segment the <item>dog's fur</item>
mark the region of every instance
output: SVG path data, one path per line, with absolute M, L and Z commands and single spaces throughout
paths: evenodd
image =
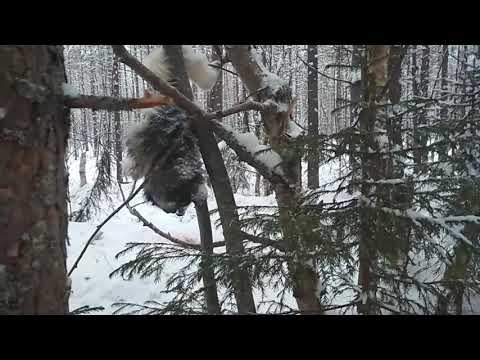
M 144 112 L 144 120 L 139 124 L 134 126 L 129 130 L 126 141 L 127 155 L 123 165 L 124 173 L 134 179 L 145 178 L 144 191 L 146 199 L 167 212 L 183 215 L 190 202 L 205 201 L 205 192 L 204 179 L 200 154 L 195 137 L 189 127 L 185 112 L 175 106 L 151 109 Z M 182 46 L 188 75 L 202 89 L 207 90 L 214 86 L 218 76 L 218 71 L 208 66 L 207 58 L 203 55 L 195 54 L 190 46 Z M 171 76 L 163 48 L 157 48 L 145 59 L 144 64 L 147 68 L 166 81 L 171 81 Z

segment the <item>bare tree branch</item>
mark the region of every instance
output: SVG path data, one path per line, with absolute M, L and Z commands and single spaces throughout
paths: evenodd
M 241 145 L 230 132 L 223 128 L 221 124 L 215 121 L 208 121 L 220 117 L 218 113 L 208 114 L 185 96 L 175 88 L 171 86 L 166 82 L 159 78 L 131 55 L 127 51 L 124 46 L 118 45 L 111 45 L 116 56 L 118 56 L 119 60 L 131 68 L 146 81 L 152 85 L 154 89 L 167 96 L 171 97 L 177 105 L 183 109 L 193 117 L 194 121 L 198 121 L 209 122 L 213 124 L 215 133 L 221 138 L 236 152 L 240 159 L 246 162 L 257 169 L 261 175 L 273 182 L 288 185 L 288 181 L 281 176 L 275 173 L 262 162 L 258 160 Z M 238 111 L 238 107 L 234 110 L 231 109 L 219 113 L 222 114 L 232 114 Z M 270 107 L 262 105 L 262 109 L 265 111 Z M 253 102 L 253 106 L 260 108 L 257 103 Z M 246 109 L 251 106 L 244 105 Z
M 76 97 L 72 97 L 68 96 L 64 97 L 64 106 L 71 108 L 88 108 L 94 110 L 104 110 L 113 111 L 149 108 L 160 106 L 173 105 L 172 99 L 168 97 L 160 95 L 153 95 L 149 97 L 139 98 L 122 98 L 99 96 L 81 95 Z
M 162 93 L 163 95 L 171 97 L 175 102 L 179 106 L 187 112 L 197 118 L 201 118 L 205 117 L 205 111 L 204 111 L 174 87 L 170 85 L 165 81 L 158 77 L 128 52 L 124 46 L 120 45 L 111 45 L 114 53 L 119 59 L 119 61 L 128 66 L 147 82 L 152 85 L 154 89 Z
M 143 225 L 149 228 L 157 234 L 166 239 L 176 244 L 186 248 L 190 248 L 198 250 L 202 250 L 200 244 L 196 244 L 185 241 L 174 237 L 169 233 L 164 232 L 157 227 L 152 223 L 150 222 L 139 213 L 138 210 L 133 207 L 126 201 L 126 206 L 130 213 L 136 217 L 141 221 Z M 121 184 L 118 183 L 121 195 L 124 201 L 126 200 Z
M 204 117 L 208 120 L 219 119 L 236 113 L 253 110 L 260 111 L 264 111 L 267 107 L 261 103 L 253 101 L 247 101 L 233 106 L 229 109 L 212 113 L 209 113 Z
M 303 64 L 309 68 L 315 71 L 320 75 L 324 77 L 332 80 L 346 83 L 350 85 L 352 85 L 352 82 L 350 81 L 345 80 L 336 78 L 323 73 L 314 68 L 305 61 L 304 60 L 300 55 L 297 55 L 297 58 L 300 59 Z
M 224 68 L 221 66 L 220 66 L 213 64 L 209 64 L 210 67 L 216 68 L 221 70 L 227 72 L 236 76 L 238 76 L 238 74 L 234 72 Z
M 114 211 L 100 224 L 99 224 L 94 232 L 87 241 L 79 256 L 78 257 L 72 267 L 68 273 L 69 277 L 77 267 L 81 259 L 89 246 L 97 234 L 104 225 L 116 214 L 131 200 L 138 194 L 143 187 L 144 183 L 143 183 Z

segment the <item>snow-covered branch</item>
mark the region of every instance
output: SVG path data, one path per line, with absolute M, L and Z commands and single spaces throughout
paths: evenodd
M 174 87 L 170 85 L 157 76 L 127 51 L 125 47 L 121 45 L 111 45 L 114 53 L 119 59 L 123 63 L 128 66 L 143 79 L 149 83 L 157 91 L 158 91 L 164 95 L 172 98 L 176 104 L 190 114 L 196 117 L 203 117 L 206 115 L 204 111 Z
M 244 161 L 256 169 L 264 177 L 274 184 L 282 183 L 283 184 L 288 185 L 288 181 L 284 177 L 282 172 L 278 165 L 281 163 L 281 158 L 272 150 L 269 154 L 265 154 L 265 149 L 258 149 L 258 151 L 254 151 L 247 143 L 241 141 L 238 137 L 238 135 L 227 126 L 223 125 L 219 122 L 213 121 L 214 127 L 214 132 L 232 148 L 239 157 L 240 160 Z M 262 150 L 262 154 L 257 153 Z M 272 158 L 277 161 L 272 162 Z

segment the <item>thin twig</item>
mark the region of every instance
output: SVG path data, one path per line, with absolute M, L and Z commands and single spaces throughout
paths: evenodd
M 140 220 L 143 224 L 145 226 L 149 228 L 162 237 L 172 242 L 183 247 L 196 249 L 197 250 L 201 250 L 200 244 L 195 244 L 184 241 L 174 237 L 170 234 L 164 232 L 157 227 L 152 223 L 145 218 L 134 208 L 127 203 L 126 205 L 129 212 Z M 122 198 L 125 200 L 125 196 L 122 188 L 120 184 L 118 184 Z
M 68 275 L 69 277 L 76 268 L 77 268 L 78 264 L 89 246 L 97 234 L 106 223 L 115 215 L 131 200 L 138 194 L 143 187 L 144 183 L 141 184 L 139 188 L 130 195 L 127 199 L 98 226 L 94 233 L 91 235 L 87 242 L 82 251 L 76 260 L 70 271 L 69 270 Z
M 217 119 L 229 116 L 236 113 L 253 110 L 259 111 L 263 111 L 267 108 L 261 103 L 253 101 L 245 101 L 245 102 L 232 106 L 231 108 L 223 111 L 219 111 L 212 113 L 207 114 L 205 118 L 209 120 Z
M 210 67 L 216 68 L 221 70 L 232 74 L 236 76 L 240 76 L 238 74 L 234 72 L 224 68 L 221 66 L 213 64 L 209 64 Z
M 297 54 L 297 58 L 299 58 L 303 64 L 310 68 L 314 70 L 320 75 L 324 77 L 332 80 L 346 83 L 350 85 L 352 85 L 352 82 L 350 81 L 345 80 L 336 78 L 325 74 L 319 71 L 315 68 L 302 59 L 302 57 L 301 56 Z

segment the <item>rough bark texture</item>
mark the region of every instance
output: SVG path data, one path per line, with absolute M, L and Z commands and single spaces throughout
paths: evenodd
M 203 254 L 201 264 L 202 277 L 205 289 L 204 294 L 205 292 L 206 305 L 208 314 L 221 314 L 221 309 L 218 297 L 218 293 L 213 262 L 212 260 L 213 250 L 213 240 L 211 224 L 209 214 L 208 206 L 206 202 L 195 204 L 196 212 L 198 220 L 202 252 Z
M 97 113 L 94 111 L 92 111 L 92 124 L 93 138 L 94 156 L 96 157 L 98 156 L 99 144 L 99 131 L 97 121 Z M 94 71 L 92 72 L 91 83 L 91 95 L 95 97 L 96 91 L 96 85 L 97 81 L 96 76 L 96 72 Z M 92 60 L 90 64 L 91 68 L 94 68 L 95 64 L 96 63 Z
M 388 83 L 388 66 L 390 46 L 386 45 L 367 45 L 367 65 L 363 70 L 362 79 L 366 80 L 363 99 L 364 106 L 360 114 L 360 130 L 364 137 L 361 146 L 361 153 L 362 179 L 371 179 L 376 180 L 388 178 L 388 158 L 380 153 L 382 146 L 377 141 L 376 136 L 379 130 L 386 128 L 384 116 L 379 116 L 377 106 L 386 100 L 386 94 L 385 87 Z M 384 245 L 389 241 L 385 238 L 384 230 L 379 222 L 378 214 L 361 200 L 363 206 L 360 212 L 359 269 L 358 283 L 362 290 L 362 297 L 357 309 L 360 314 L 375 314 L 379 310 L 376 301 L 376 294 L 378 282 L 375 271 L 379 247 Z M 368 198 L 373 192 L 377 191 L 377 199 L 379 206 L 383 206 L 381 190 L 380 191 L 374 190 L 370 184 L 362 183 L 361 190 L 363 198 Z M 369 148 L 377 150 L 371 154 Z
M 307 63 L 312 66 L 307 68 L 308 73 L 307 78 L 307 89 L 308 95 L 307 99 L 308 103 L 308 135 L 312 137 L 318 136 L 319 131 L 318 100 L 318 49 L 317 45 L 308 45 L 307 50 Z M 320 161 L 317 146 L 309 146 L 307 171 L 308 183 L 308 188 L 315 189 L 319 187 L 319 163 Z
M 241 255 L 244 251 L 241 232 L 237 210 L 228 175 L 211 126 L 209 122 L 201 117 L 193 121 L 193 127 L 199 141 L 199 145 L 203 160 L 212 184 L 217 202 L 226 245 L 226 250 L 229 255 Z M 248 272 L 244 269 L 240 268 L 236 260 L 232 260 L 232 283 L 234 290 L 238 311 L 243 314 L 248 313 L 253 313 L 256 311 Z M 165 51 L 170 60 L 173 61 L 172 68 L 179 85 L 179 91 L 189 98 L 193 96 L 183 62 L 182 51 L 180 46 L 176 45 L 165 46 Z
M 121 182 L 123 177 L 122 174 L 122 155 L 121 132 L 122 132 L 121 125 L 121 119 L 119 111 L 114 111 L 114 125 L 115 147 L 116 169 L 116 176 L 118 181 Z M 113 97 L 119 97 L 120 92 L 119 75 L 119 64 L 118 60 L 116 56 L 114 56 L 113 66 L 112 73 L 112 93 Z
M 211 90 L 208 97 L 208 111 L 211 112 L 222 111 L 223 107 L 223 76 L 224 75 L 220 74 L 219 79 Z M 216 51 L 220 51 L 221 54 L 221 47 L 214 45 L 212 47 L 212 54 L 213 52 L 212 60 L 220 60 L 220 58 Z
M 447 96 L 448 88 L 448 77 L 449 55 L 449 45 L 442 45 L 441 76 L 441 81 L 442 97 L 446 97 L 442 100 L 447 103 L 449 100 Z M 447 161 L 448 148 L 447 144 L 439 146 L 439 161 Z M 447 121 L 448 113 L 448 107 L 442 103 L 440 106 L 440 118 L 442 122 Z
M 80 179 L 80 187 L 82 187 L 87 184 L 86 173 L 86 153 L 87 152 L 83 151 L 80 157 L 79 173 Z
M 391 236 L 384 234 L 390 241 L 384 254 L 388 256 L 392 262 L 396 264 L 406 271 L 407 262 L 410 243 L 411 226 L 407 219 L 398 218 L 389 223 L 390 226 L 383 227 Z M 391 45 L 388 63 L 388 97 L 392 105 L 396 105 L 400 103 L 402 92 L 401 81 L 401 67 L 407 51 L 407 46 L 395 45 Z M 411 195 L 414 190 L 410 185 L 403 183 L 393 187 L 377 187 L 385 192 L 384 200 L 390 203 L 389 207 L 406 210 L 412 206 L 411 202 L 413 199 Z M 397 116 L 394 118 L 387 118 L 386 123 L 387 136 L 391 145 L 399 149 L 403 148 L 402 128 L 403 122 L 403 116 Z M 404 164 L 394 160 L 394 155 L 389 154 L 387 167 L 391 170 L 385 174 L 388 178 L 403 178 L 405 170 Z
M 255 178 L 255 195 L 257 196 L 261 196 L 261 191 L 260 193 L 261 185 L 261 176 L 257 170 Z M 260 139 L 261 129 L 261 127 L 258 121 L 256 121 L 255 124 L 255 134 L 258 139 Z
M 294 213 L 297 206 L 299 191 L 298 157 L 292 156 L 290 144 L 286 135 L 289 119 L 289 111 L 282 111 L 276 110 L 261 110 L 262 122 L 272 148 L 283 158 L 282 168 L 288 183 L 280 182 L 275 182 L 274 186 L 277 202 L 280 208 L 280 221 L 284 242 L 284 247 L 289 254 L 296 254 L 293 259 L 288 261 L 288 267 L 293 285 L 293 293 L 299 309 L 303 313 L 322 313 L 320 301 L 316 295 L 318 282 L 318 275 L 309 263 L 311 259 L 304 257 L 305 246 L 297 228 Z M 250 47 L 246 45 L 228 46 L 227 51 L 234 67 L 250 93 L 255 95 L 257 101 L 262 101 L 272 100 L 280 104 L 292 104 L 291 90 L 286 85 L 274 91 L 268 86 L 264 86 L 263 81 L 267 75 L 264 67 L 257 61 L 258 57 L 253 54 Z
M 0 239 L 0 314 L 64 314 L 68 312 L 68 293 L 66 263 L 67 212 L 66 196 L 67 184 L 64 161 L 69 127 L 69 115 L 63 106 L 61 94 L 65 76 L 63 46 L 17 46 L 5 45 L 0 47 L 0 107 L 6 111 L 0 122 Z
M 424 45 L 422 51 L 421 65 L 420 72 L 420 94 L 423 98 L 427 98 L 429 95 L 429 88 L 430 60 L 430 45 Z M 428 124 L 427 111 L 424 106 L 419 113 L 419 117 L 418 126 L 423 127 L 419 133 L 419 143 L 420 147 L 425 148 L 427 145 L 429 137 L 428 132 L 424 127 Z M 422 148 L 421 153 L 421 163 L 423 164 L 428 161 L 428 150 Z
M 353 45 L 352 52 L 351 60 L 352 72 L 358 76 L 354 79 L 353 78 L 350 88 L 350 126 L 358 128 L 357 122 L 359 114 L 362 86 L 361 72 L 362 62 L 362 46 L 358 45 Z M 354 176 L 356 178 L 359 167 L 357 160 L 355 156 L 351 155 L 349 158 L 349 162 L 351 167 L 354 171 Z M 353 153 L 359 150 L 358 148 L 359 146 L 358 142 L 353 139 L 347 146 L 349 150 Z

